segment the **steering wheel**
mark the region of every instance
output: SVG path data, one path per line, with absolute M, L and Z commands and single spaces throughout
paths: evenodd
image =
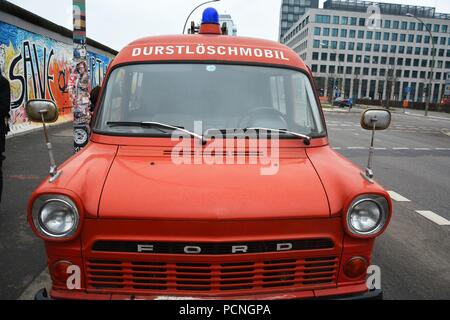
M 270 107 L 260 107 L 251 110 L 239 120 L 238 124 L 238 128 L 262 127 L 267 127 L 277 129 L 287 129 L 288 127 L 285 117 L 281 112 Z M 266 120 L 267 124 L 258 124 L 258 120 Z M 271 124 L 268 122 L 275 122 L 279 124 Z

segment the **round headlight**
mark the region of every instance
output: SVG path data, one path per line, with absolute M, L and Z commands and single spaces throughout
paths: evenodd
M 350 231 L 355 234 L 369 236 L 377 233 L 383 228 L 386 222 L 388 213 L 388 204 L 385 198 L 378 196 L 364 196 L 355 200 L 350 207 L 347 214 L 347 223 Z
M 53 238 L 67 238 L 73 235 L 78 228 L 79 220 L 79 214 L 76 206 L 73 201 L 67 197 L 58 195 L 52 196 L 45 196 L 37 199 L 33 206 L 33 220 L 36 227 L 42 235 Z

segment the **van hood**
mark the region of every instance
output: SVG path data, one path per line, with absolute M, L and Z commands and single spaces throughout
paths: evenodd
M 171 154 L 163 148 L 127 147 L 120 147 L 106 179 L 100 202 L 99 217 L 107 219 L 149 219 L 228 220 L 310 218 L 330 218 L 330 209 L 324 188 L 313 166 L 307 156 L 304 148 L 281 148 L 278 172 L 273 175 L 262 175 L 260 170 L 270 165 L 254 164 L 176 164 L 172 161 Z

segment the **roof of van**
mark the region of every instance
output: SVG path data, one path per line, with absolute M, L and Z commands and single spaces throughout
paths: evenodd
M 224 36 L 220 35 L 181 35 L 148 37 L 137 40 L 131 43 L 122 50 L 113 62 L 112 66 L 122 64 L 141 62 L 172 61 L 220 61 L 225 62 L 256 63 L 285 66 L 306 70 L 307 68 L 302 59 L 290 48 L 277 42 L 253 38 Z

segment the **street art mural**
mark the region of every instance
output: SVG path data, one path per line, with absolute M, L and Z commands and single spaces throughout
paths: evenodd
M 12 94 L 11 101 L 10 124 L 13 134 L 27 129 L 30 125 L 26 116 L 24 105 L 29 99 L 49 99 L 55 102 L 58 107 L 62 121 L 72 120 L 72 106 L 69 92 L 71 69 L 73 65 L 73 45 L 59 42 L 47 37 L 24 30 L 15 26 L 0 21 L 0 69 L 10 82 Z M 111 58 L 88 51 L 87 60 L 83 67 L 87 69 L 85 73 L 89 77 L 88 82 L 95 86 L 101 84 Z M 89 84 L 87 90 L 92 89 Z
M 88 66 L 90 74 L 90 83 L 92 88 L 94 88 L 101 85 L 104 76 L 111 61 L 108 57 L 94 53 L 90 52 L 88 54 Z

